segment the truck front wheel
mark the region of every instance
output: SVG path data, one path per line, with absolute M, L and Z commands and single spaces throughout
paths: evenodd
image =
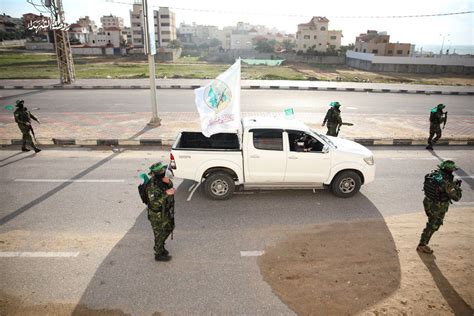
M 211 198 L 217 200 L 224 200 L 229 198 L 233 193 L 235 189 L 235 183 L 232 177 L 228 173 L 222 172 L 216 172 L 207 177 L 204 183 L 205 193 Z
M 361 178 L 356 172 L 352 171 L 345 171 L 338 174 L 333 180 L 331 184 L 331 190 L 336 196 L 346 198 L 351 197 L 357 193 L 360 189 L 361 185 Z

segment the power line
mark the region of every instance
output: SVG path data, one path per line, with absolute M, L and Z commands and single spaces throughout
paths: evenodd
M 401 15 L 382 15 L 360 16 L 338 16 L 324 15 L 328 18 L 345 19 L 386 19 L 409 18 L 420 18 L 437 17 L 459 15 L 470 14 L 474 13 L 474 11 L 462 11 L 460 12 L 439 13 L 429 14 Z M 276 14 L 260 12 L 243 12 L 224 10 L 200 9 L 192 8 L 172 7 L 168 7 L 171 9 L 181 11 L 186 11 L 206 13 L 221 14 L 229 14 L 252 15 L 268 16 L 289 17 L 308 18 L 313 17 L 309 15 L 289 14 Z M 106 2 L 114 3 L 116 4 L 133 5 L 133 3 L 114 0 L 106 0 Z M 161 6 L 152 6 L 153 7 L 158 8 Z

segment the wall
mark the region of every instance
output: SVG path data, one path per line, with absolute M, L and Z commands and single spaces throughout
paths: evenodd
M 452 73 L 469 74 L 474 73 L 474 56 L 470 55 L 446 55 L 430 57 L 400 57 L 376 56 L 373 54 L 367 54 L 348 51 L 346 54 L 346 64 L 352 67 L 369 71 L 384 72 L 429 73 Z
M 28 50 L 54 50 L 54 46 L 53 43 L 43 42 L 26 42 L 25 44 L 25 48 Z
M 264 59 L 272 59 L 284 59 L 291 62 L 302 62 L 312 64 L 345 64 L 345 56 L 308 56 L 298 55 L 295 53 L 282 53 L 278 54 L 274 53 L 260 53 L 252 49 L 253 50 L 230 50 L 226 52 L 210 54 L 203 59 L 210 61 L 217 62 L 232 62 L 239 57 L 243 58 Z
M 0 43 L 0 47 L 20 46 L 25 46 L 26 40 L 24 39 L 20 40 L 9 40 L 1 41 Z
M 73 56 L 74 55 L 114 55 L 114 48 L 109 47 L 105 48 L 101 47 L 73 47 L 71 48 Z

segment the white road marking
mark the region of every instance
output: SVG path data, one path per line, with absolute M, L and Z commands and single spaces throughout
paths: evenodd
M 454 202 L 452 206 L 469 206 L 467 207 L 471 206 L 474 206 L 474 202 Z
M 247 257 L 262 256 L 264 253 L 264 251 L 240 251 L 241 258 L 242 257 Z
M 194 193 L 200 185 L 202 182 L 199 182 L 190 193 L 187 199 L 187 201 L 190 201 Z
M 345 107 L 347 109 L 352 110 L 356 110 L 359 108 L 353 107 Z
M 474 176 L 458 176 L 455 178 L 468 179 L 474 179 Z
M 67 182 L 84 183 L 122 183 L 126 181 L 123 179 L 79 179 L 75 180 L 71 179 L 16 179 L 13 181 L 18 182 L 26 182 L 47 183 L 63 183 Z
M 15 257 L 20 257 L 39 258 L 60 258 L 77 257 L 79 254 L 79 252 L 0 252 L 0 257 L 8 258 Z
M 391 157 L 387 159 L 394 160 L 438 160 L 438 158 L 434 157 Z M 381 157 L 377 159 L 383 159 L 385 158 Z
M 189 187 L 188 192 L 191 192 L 197 183 L 194 183 Z

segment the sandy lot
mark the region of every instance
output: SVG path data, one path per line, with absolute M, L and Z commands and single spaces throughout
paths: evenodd
M 451 208 L 445 219 L 445 225 L 433 236 L 430 245 L 435 251 L 434 255 L 422 255 L 415 251 L 422 230 L 427 222 L 424 213 L 415 213 L 383 219 L 338 223 L 319 225 L 297 233 L 289 234 L 288 238 L 270 247 L 258 261 L 263 277 L 280 299 L 299 315 L 439 315 L 473 315 L 474 294 L 473 259 L 474 229 L 473 231 L 474 208 Z

